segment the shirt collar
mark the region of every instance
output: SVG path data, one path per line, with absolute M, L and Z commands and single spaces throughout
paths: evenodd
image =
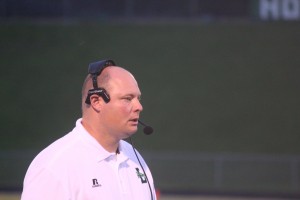
M 124 162 L 128 160 L 129 158 L 127 155 L 126 148 L 125 150 L 124 146 L 123 142 L 125 142 L 121 140 L 119 143 L 119 151 L 120 153 L 118 154 L 119 158 L 118 158 L 120 162 Z
M 99 144 L 95 138 L 91 136 L 83 126 L 81 122 L 82 120 L 82 118 L 81 118 L 76 121 L 76 125 L 75 129 L 79 131 L 78 132 L 82 140 L 87 146 L 90 150 L 92 155 L 91 156 L 95 157 L 96 160 L 94 161 L 100 162 L 116 154 L 117 153 L 111 153 L 106 150 Z M 123 147 L 122 142 L 119 142 L 119 154 L 117 155 L 119 162 L 123 162 L 127 160 L 128 160 L 128 158 L 125 152 Z

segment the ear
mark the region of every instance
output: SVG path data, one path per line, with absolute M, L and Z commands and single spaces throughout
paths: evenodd
M 91 104 L 90 104 L 93 109 L 97 112 L 100 112 L 102 108 L 103 104 L 105 104 L 105 103 L 102 97 L 98 96 L 97 94 L 93 94 L 92 96 L 91 94 L 90 100 Z

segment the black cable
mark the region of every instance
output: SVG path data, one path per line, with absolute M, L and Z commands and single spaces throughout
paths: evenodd
M 141 167 L 147 181 L 151 195 L 151 200 L 154 200 L 153 197 L 152 189 L 146 173 L 143 167 L 137 154 L 131 138 L 131 136 L 129 139 L 131 144 L 136 157 Z

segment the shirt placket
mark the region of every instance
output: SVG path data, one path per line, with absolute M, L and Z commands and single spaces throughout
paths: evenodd
M 109 160 L 109 164 L 110 164 L 115 175 L 118 185 L 120 193 L 120 199 L 125 200 L 129 199 L 128 198 L 128 191 L 126 185 L 126 179 L 124 177 L 122 166 L 122 162 L 120 158 L 119 159 L 120 155 L 112 155 Z

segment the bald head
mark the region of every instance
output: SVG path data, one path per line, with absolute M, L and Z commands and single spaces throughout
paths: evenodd
M 130 72 L 123 68 L 116 66 L 110 66 L 105 68 L 97 78 L 98 87 L 103 88 L 109 93 L 113 84 L 110 80 L 114 80 L 114 82 L 119 81 L 125 78 L 128 79 L 132 79 L 135 83 L 137 86 L 137 83 L 134 77 Z M 82 91 L 82 107 L 83 113 L 85 108 L 90 107 L 85 102 L 89 89 L 93 89 L 92 77 L 89 73 L 85 79 L 83 84 Z

